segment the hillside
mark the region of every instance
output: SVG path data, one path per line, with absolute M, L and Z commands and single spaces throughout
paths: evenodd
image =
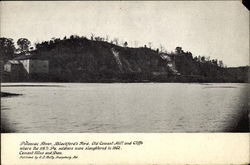
M 146 47 L 136 48 L 123 47 L 103 41 L 96 41 L 81 37 L 77 37 L 62 40 L 58 39 L 52 41 L 39 43 L 34 51 L 30 52 L 33 56 L 49 60 L 49 74 L 39 75 L 32 75 L 24 81 L 40 81 L 63 82 L 148 82 L 202 82 L 247 82 L 248 74 L 248 67 L 234 68 L 225 68 L 217 64 L 217 61 L 208 61 L 201 59 L 194 58 L 190 52 L 184 52 L 183 49 L 171 54 L 163 53 L 159 53 L 159 50 L 154 50 Z
M 171 73 L 166 60 L 162 59 L 156 51 L 148 48 L 134 48 L 122 47 L 102 41 L 94 41 L 83 38 L 79 38 L 75 39 L 69 39 L 56 42 L 49 44 L 44 44 L 38 45 L 36 50 L 32 53 L 49 60 L 50 64 L 50 81 L 71 81 L 76 82 L 103 81 L 136 81 L 149 80 L 155 74 L 160 74 L 167 75 Z

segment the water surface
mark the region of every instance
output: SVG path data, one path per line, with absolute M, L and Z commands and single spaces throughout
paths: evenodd
M 32 133 L 41 132 L 47 133 L 72 132 L 78 133 L 83 132 L 119 132 L 149 132 L 153 133 L 162 132 L 226 132 L 232 130 L 236 125 L 243 112 L 247 107 L 244 101 L 247 97 L 247 84 L 233 84 L 225 83 L 209 84 L 187 83 L 113 83 L 109 84 L 93 83 L 2 83 L 2 91 L 6 92 L 22 94 L 21 96 L 13 97 L 1 98 L 1 123 L 8 127 L 14 132 L 28 132 Z

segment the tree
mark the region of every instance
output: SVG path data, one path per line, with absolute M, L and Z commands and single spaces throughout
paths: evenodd
M 98 37 L 94 37 L 95 41 L 104 41 L 104 38 L 97 36 Z
M 159 52 L 159 48 L 156 49 L 158 55 Z
M 201 62 L 205 63 L 203 62 L 205 62 L 205 57 L 203 55 L 201 58 Z
M 109 36 L 107 34 L 105 39 L 107 43 L 109 40 Z
M 114 38 L 113 41 L 115 44 L 116 45 L 118 45 L 119 41 L 119 39 L 118 38 Z
M 182 47 L 176 47 L 175 50 L 177 54 L 179 54 L 183 53 Z
M 5 37 L 1 38 L 0 39 L 0 56 L 1 60 L 3 60 L 5 62 L 14 57 L 15 48 L 14 44 L 13 39 L 9 38 L 3 38 Z
M 161 43 L 160 45 L 160 52 L 163 52 L 165 49 L 163 45 Z
M 91 33 L 91 38 L 92 42 L 94 39 L 94 35 L 95 34 Z
M 194 61 L 198 61 L 198 57 L 196 55 L 194 58 Z
M 217 59 L 213 59 L 212 62 L 212 64 L 217 65 L 218 65 L 218 63 Z
M 71 35 L 70 38 L 71 40 L 75 39 L 79 39 L 80 37 L 77 35 Z
M 201 56 L 199 54 L 198 58 L 198 62 L 201 62 Z
M 224 67 L 223 61 L 220 60 L 219 63 L 219 67 Z
M 127 41 L 124 42 L 124 47 L 127 47 L 128 45 Z
M 25 53 L 29 51 L 29 47 L 31 44 L 31 43 L 28 39 L 24 38 L 20 38 L 19 40 L 18 38 L 17 44 L 19 48 L 18 49 L 20 52 Z

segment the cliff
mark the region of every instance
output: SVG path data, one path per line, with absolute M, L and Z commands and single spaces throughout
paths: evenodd
M 90 40 L 78 37 L 62 40 L 58 39 L 51 41 L 37 44 L 35 50 L 31 52 L 32 55 L 49 60 L 49 74 L 41 75 L 31 75 L 27 81 L 40 81 L 63 82 L 148 82 L 146 81 L 155 82 L 248 82 L 248 71 L 249 67 L 225 68 L 219 66 L 214 62 L 202 60 L 193 57 L 192 53 L 182 51 L 170 54 L 164 53 L 146 47 L 136 48 L 123 47 L 107 42 Z
M 75 82 L 118 81 L 137 81 L 150 80 L 156 75 L 170 75 L 172 73 L 168 66 L 168 61 L 162 59 L 156 51 L 148 48 L 136 48 L 122 47 L 103 41 L 94 41 L 83 38 L 79 38 L 75 39 L 71 39 L 63 40 L 49 44 L 40 44 L 33 53 L 37 56 L 41 56 L 49 60 L 50 65 L 49 66 L 50 73 L 49 79 L 52 81 L 71 81 Z

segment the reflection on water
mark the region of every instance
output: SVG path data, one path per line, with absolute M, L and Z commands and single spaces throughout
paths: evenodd
M 139 132 L 226 132 L 232 130 L 236 125 L 243 112 L 247 108 L 244 101 L 247 95 L 247 84 L 210 84 L 154 83 L 104 84 L 66 83 L 2 83 L 2 91 L 5 92 L 24 94 L 22 96 L 7 98 L 1 98 L 2 103 L 1 112 L 1 122 L 8 126 L 15 132 L 29 132 L 33 133 L 40 132 Z

